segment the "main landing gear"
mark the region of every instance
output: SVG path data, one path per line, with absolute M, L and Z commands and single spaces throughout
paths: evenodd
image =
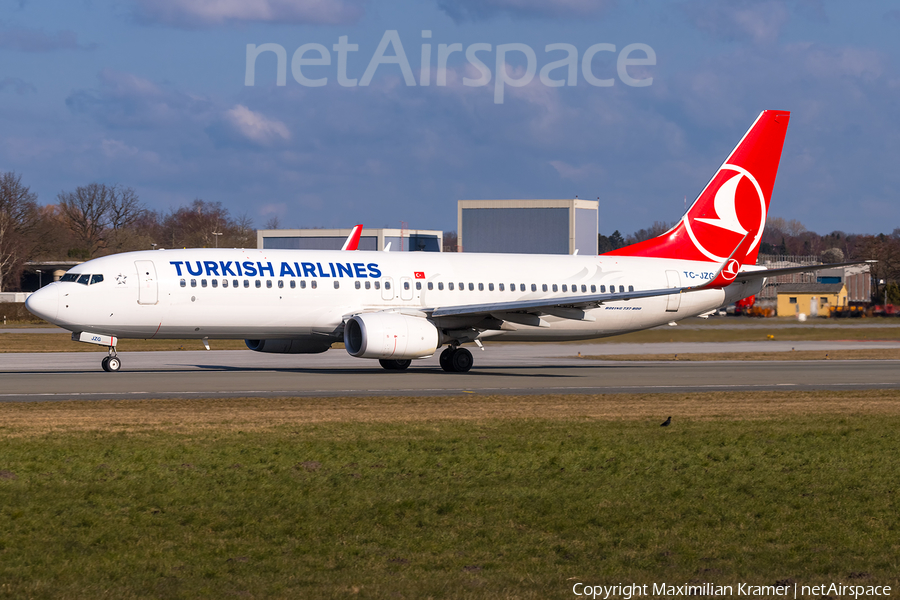
M 447 372 L 457 372 L 461 373 L 469 371 L 473 365 L 474 361 L 472 354 L 468 349 L 453 346 L 449 346 L 440 354 L 440 365 L 443 370 Z
M 104 371 L 109 372 L 116 372 L 120 370 L 121 366 L 121 362 L 118 358 L 114 347 L 109 347 L 109 356 L 102 358 L 101 365 Z

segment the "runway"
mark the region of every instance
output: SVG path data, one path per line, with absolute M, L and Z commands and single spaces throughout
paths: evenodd
M 700 391 L 900 389 L 900 360 L 808 361 L 623 362 L 582 360 L 576 354 L 667 352 L 704 352 L 706 344 L 497 344 L 475 352 L 475 368 L 464 374 L 442 372 L 435 357 L 415 362 L 407 372 L 391 372 L 381 369 L 376 361 L 354 359 L 341 350 L 332 350 L 320 355 L 277 355 L 240 351 L 133 352 L 120 354 L 124 367 L 119 373 L 103 373 L 99 364 L 102 353 L 29 353 L 0 355 L 0 401 L 40 401 L 192 397 L 359 396 L 478 394 L 657 393 L 685 393 Z M 799 349 L 835 348 L 836 342 L 784 342 Z M 775 349 L 770 342 L 730 344 L 731 350 Z M 897 347 L 897 343 L 840 342 L 854 348 Z

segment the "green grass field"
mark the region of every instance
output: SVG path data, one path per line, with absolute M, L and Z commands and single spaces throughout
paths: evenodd
M 848 394 L 744 394 L 737 400 L 720 394 L 626 396 L 264 400 L 22 404 L 0 406 L 0 598 L 568 598 L 575 580 L 591 584 L 693 582 L 773 584 L 786 578 L 805 584 L 837 582 L 900 585 L 900 398 L 890 391 Z M 672 427 L 658 427 L 669 413 L 675 415 Z

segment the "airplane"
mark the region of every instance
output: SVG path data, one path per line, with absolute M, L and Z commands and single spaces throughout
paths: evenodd
M 765 110 L 759 116 L 678 223 L 663 235 L 597 256 L 353 251 L 361 229 L 355 229 L 342 251 L 249 249 L 172 249 L 131 252 L 100 257 L 75 266 L 59 280 L 30 295 L 25 304 L 33 314 L 72 332 L 72 339 L 109 348 L 100 366 L 110 373 L 122 368 L 116 351 L 117 339 L 200 339 L 207 346 L 210 339 L 243 339 L 250 350 L 267 353 L 310 354 L 324 352 L 341 340 L 351 357 L 377 359 L 385 370 L 407 370 L 412 360 L 432 357 L 441 347 L 440 366 L 447 372 L 467 372 L 473 365 L 473 355 L 464 345 L 492 340 L 555 341 L 600 338 L 650 328 L 689 317 L 708 315 L 720 307 L 760 292 L 766 277 L 859 263 L 845 263 L 773 269 L 755 265 L 790 115 L 789 111 Z

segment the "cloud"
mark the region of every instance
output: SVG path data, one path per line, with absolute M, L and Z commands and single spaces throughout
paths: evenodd
M 508 15 L 516 17 L 571 18 L 587 18 L 600 16 L 616 4 L 616 0 L 558 0 L 554 2 L 548 2 L 544 0 L 438 0 L 438 7 L 457 22 L 482 20 L 501 15 Z
M 37 90 L 34 85 L 19 78 L 12 77 L 8 77 L 0 80 L 0 91 L 4 91 L 8 88 L 13 89 L 16 93 L 21 95 L 30 92 L 36 92 Z
M 66 105 L 73 113 L 86 115 L 112 128 L 153 128 L 173 125 L 188 119 L 203 119 L 210 113 L 211 103 L 206 99 L 167 88 L 133 74 L 112 69 L 104 69 L 99 73 L 100 85 L 99 90 L 77 90 L 66 98 Z
M 733 41 L 751 41 L 758 44 L 774 42 L 779 37 L 781 30 L 790 17 L 784 0 L 741 0 L 727 3 L 714 0 L 690 0 L 681 4 L 680 8 L 694 27 L 722 40 Z
M 229 131 L 245 141 L 249 141 L 261 146 L 270 146 L 274 144 L 291 140 L 291 134 L 287 126 L 281 121 L 267 118 L 259 112 L 255 112 L 241 104 L 239 104 L 224 112 L 222 122 Z
M 51 52 L 61 50 L 92 50 L 96 48 L 96 44 L 79 45 L 76 33 L 68 30 L 58 31 L 54 34 L 48 34 L 41 30 L 11 27 L 4 25 L 0 25 L 0 48 L 34 53 Z
M 363 15 L 367 0 L 164 0 L 134 0 L 136 13 L 140 20 L 179 27 L 206 27 L 245 22 L 285 23 L 331 25 L 356 23 Z

